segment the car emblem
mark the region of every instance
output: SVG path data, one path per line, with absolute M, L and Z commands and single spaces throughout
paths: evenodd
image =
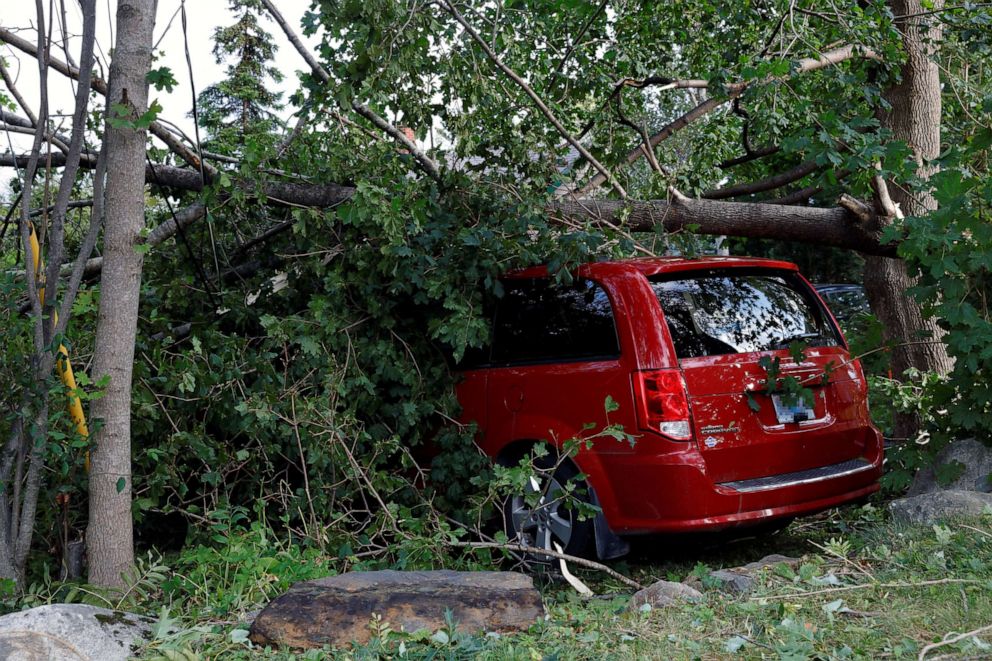
M 714 436 L 709 436 L 704 439 L 704 443 L 706 447 L 711 448 L 716 447 L 714 446 L 718 445 L 722 440 Z
M 704 434 L 715 434 L 738 433 L 740 429 L 737 425 L 736 420 L 726 425 L 710 425 L 702 427 L 703 428 L 699 431 Z

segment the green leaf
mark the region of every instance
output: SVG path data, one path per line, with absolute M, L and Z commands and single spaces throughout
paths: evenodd
M 122 493 L 126 486 L 126 480 L 124 477 L 120 477 L 116 483 L 116 491 L 118 494 Z
M 146 75 L 146 80 L 159 91 L 172 92 L 174 88 L 178 83 L 173 74 L 170 68 L 164 66 L 149 71 Z

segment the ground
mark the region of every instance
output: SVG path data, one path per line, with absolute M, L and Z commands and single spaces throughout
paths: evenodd
M 567 584 L 546 578 L 541 581 L 549 616 L 526 632 L 513 635 L 466 636 L 449 631 L 402 634 L 391 632 L 387 622 L 369 622 L 380 634 L 369 646 L 347 650 L 321 650 L 304 654 L 248 647 L 245 636 L 253 602 L 261 603 L 265 592 L 242 580 L 240 590 L 217 583 L 218 597 L 233 605 L 225 620 L 212 613 L 208 594 L 189 594 L 179 632 L 151 643 L 142 658 L 189 658 L 298 659 L 302 658 L 517 659 L 917 659 L 926 646 L 992 624 L 992 514 L 980 519 L 955 521 L 932 527 L 909 527 L 891 521 L 880 504 L 827 512 L 814 518 L 797 521 L 780 534 L 705 548 L 656 539 L 640 544 L 630 558 L 613 565 L 645 585 L 659 579 L 682 580 L 696 574 L 702 581 L 704 600 L 663 609 L 628 611 L 629 588 L 594 573 L 575 571 L 598 595 L 584 600 Z M 795 571 L 781 564 L 764 571 L 750 595 L 722 594 L 706 577 L 710 570 L 741 565 L 772 553 L 802 558 Z M 992 658 L 992 629 L 927 651 L 925 658 Z M 187 656 L 169 656 L 182 650 Z

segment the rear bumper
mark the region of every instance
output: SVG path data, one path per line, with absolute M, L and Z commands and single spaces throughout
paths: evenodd
M 606 475 L 621 475 L 623 480 L 611 480 L 604 490 L 597 487 L 607 521 L 612 529 L 619 534 L 675 533 L 680 532 L 713 531 L 756 524 L 775 519 L 810 514 L 864 498 L 879 489 L 878 481 L 882 472 L 882 453 L 880 447 L 868 456 L 848 460 L 831 466 L 808 469 L 787 474 L 720 484 L 716 484 L 707 477 L 703 463 L 691 452 L 653 457 L 601 457 Z M 603 492 L 608 490 L 613 497 L 608 500 Z

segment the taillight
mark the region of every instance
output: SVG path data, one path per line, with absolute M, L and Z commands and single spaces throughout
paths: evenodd
M 632 376 L 636 398 L 639 427 L 643 429 L 658 432 L 673 439 L 686 441 L 691 439 L 691 432 L 687 394 L 681 373 L 676 369 L 660 369 L 634 372 Z

